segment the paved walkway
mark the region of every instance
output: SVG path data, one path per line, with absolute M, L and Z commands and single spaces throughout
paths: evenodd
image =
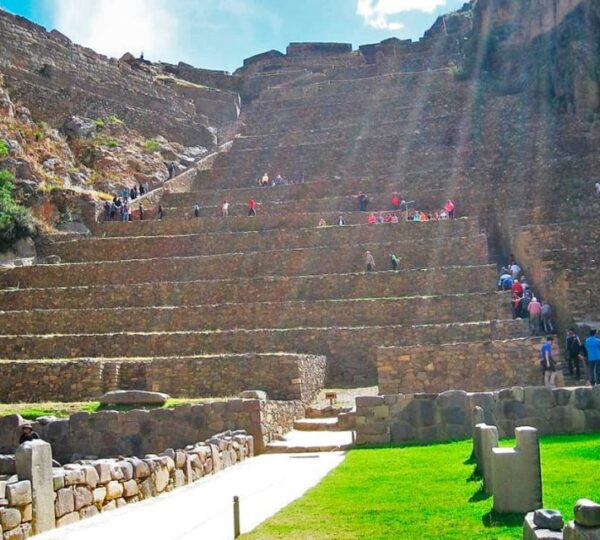
M 247 532 L 302 495 L 342 462 L 345 456 L 344 452 L 313 454 L 283 454 L 261 455 L 191 485 L 161 496 L 67 526 L 35 537 L 40 540 L 98 540 L 130 538 L 142 538 L 146 540 L 231 540 L 233 536 L 233 495 L 240 496 L 240 516 L 242 532 Z

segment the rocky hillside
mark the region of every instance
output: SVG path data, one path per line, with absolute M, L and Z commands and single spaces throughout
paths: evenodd
M 162 185 L 171 175 L 183 171 L 209 152 L 201 146 L 187 147 L 175 142 L 171 143 L 161 136 L 146 138 L 114 115 L 93 119 L 75 116 L 68 116 L 59 130 L 33 117 L 29 109 L 18 102 L 13 102 L 0 77 L 0 168 L 4 179 L 12 182 L 12 201 L 30 209 L 42 230 L 50 231 L 56 228 L 69 229 L 69 223 L 80 222 L 87 202 L 110 199 L 125 187 L 131 188 L 142 183 L 153 189 Z M 17 233 L 8 218 L 0 222 L 0 247 L 6 247 L 19 236 L 33 232 L 31 228 Z

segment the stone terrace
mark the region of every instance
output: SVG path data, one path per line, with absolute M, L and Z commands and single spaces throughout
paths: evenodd
M 514 113 L 515 100 L 499 97 L 495 113 L 519 120 L 519 129 L 512 132 L 505 163 L 497 164 L 495 148 L 504 143 L 505 129 L 486 147 L 464 151 L 465 137 L 459 129 L 472 111 L 471 87 L 457 82 L 450 70 L 385 73 L 356 69 L 352 79 L 343 79 L 335 69 L 322 68 L 323 77 L 267 89 L 242 113 L 243 129 L 227 151 L 218 154 L 211 169 L 198 172 L 187 193 L 166 192 L 161 201 L 167 213 L 163 220 L 97 224 L 94 237 L 72 240 L 50 237 L 40 244 L 40 256 L 59 255 L 60 264 L 16 268 L 0 274 L 0 357 L 46 366 L 51 361 L 69 362 L 85 358 L 93 362 L 148 362 L 161 358 L 175 366 L 197 357 L 286 352 L 327 357 L 327 385 L 365 385 L 377 382 L 377 347 L 411 348 L 416 358 L 426 358 L 437 345 L 477 372 L 480 354 L 501 355 L 507 365 L 487 379 L 503 386 L 516 372 L 510 360 L 535 364 L 537 341 L 529 339 L 526 323 L 510 319 L 509 295 L 495 292 L 496 275 L 488 245 L 502 204 L 520 217 L 513 224 L 521 227 L 524 207 L 536 220 L 559 219 L 573 207 L 530 206 L 512 180 L 516 148 L 532 155 L 526 166 L 536 170 L 529 179 L 530 190 L 537 192 L 545 180 L 569 174 L 575 181 L 551 191 L 552 200 L 569 197 L 596 159 L 583 156 L 575 162 L 569 152 L 555 150 L 550 160 L 543 135 L 532 150 L 528 128 L 534 128 L 536 119 Z M 438 210 L 449 196 L 458 200 L 460 220 L 366 226 L 366 214 L 357 212 L 356 193 L 368 192 L 371 211 L 390 211 L 390 195 L 394 190 L 423 210 Z M 266 171 L 272 176 L 279 172 L 295 180 L 304 175 L 305 183 L 271 188 L 256 188 L 256 178 Z M 364 252 L 370 249 L 377 263 L 377 272 L 365 273 Z M 258 199 L 258 217 L 245 217 L 250 196 Z M 232 217 L 220 218 L 220 202 L 230 200 Z M 389 253 L 400 257 L 400 272 L 390 272 Z M 188 384 L 184 392 L 191 394 L 212 391 Z M 195 201 L 201 204 L 201 218 L 191 217 Z M 562 135 L 578 140 L 568 122 Z M 349 225 L 332 226 L 341 213 Z M 216 369 L 206 368 L 209 378 L 220 377 Z M 321 217 L 331 226 L 315 227 Z M 583 201 L 580 196 L 570 199 L 575 206 Z

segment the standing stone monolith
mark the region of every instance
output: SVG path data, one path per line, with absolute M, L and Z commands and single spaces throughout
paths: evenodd
M 542 482 L 538 430 L 532 427 L 520 427 L 515 430 L 516 444 L 515 448 L 492 448 L 492 483 L 493 507 L 496 512 L 503 513 L 527 513 L 542 507 Z
M 51 445 L 41 440 L 34 440 L 23 444 L 18 447 L 15 454 L 16 462 L 16 470 L 19 480 L 27 480 L 31 481 L 33 514 L 32 524 L 35 535 L 55 528 L 54 494 L 52 472 L 52 452 Z
M 485 493 L 492 494 L 493 477 L 492 479 L 492 449 L 497 447 L 499 439 L 498 430 L 496 426 L 490 426 L 486 424 L 478 424 L 474 427 L 473 438 L 473 449 L 477 465 L 476 466 L 477 472 L 481 473 L 483 477 L 483 484 Z

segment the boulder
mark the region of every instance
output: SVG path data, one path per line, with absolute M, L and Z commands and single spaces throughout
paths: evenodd
M 105 404 L 117 405 L 118 404 L 141 404 L 164 405 L 170 396 L 164 393 L 138 390 L 114 390 L 106 393 L 100 397 L 100 403 Z
M 563 540 L 600 540 L 600 528 L 590 528 L 579 525 L 573 521 L 570 521 L 563 530 Z
M 560 511 L 548 509 L 539 509 L 534 512 L 533 520 L 537 528 L 547 529 L 555 531 L 561 531 L 564 525 L 564 521 Z
M 600 505 L 588 499 L 579 499 L 576 503 L 574 507 L 575 522 L 579 525 L 587 527 L 595 527 L 600 528 Z
M 67 118 L 63 124 L 62 129 L 67 136 L 71 138 L 87 138 L 93 136 L 96 132 L 96 125 L 93 119 L 73 115 Z

